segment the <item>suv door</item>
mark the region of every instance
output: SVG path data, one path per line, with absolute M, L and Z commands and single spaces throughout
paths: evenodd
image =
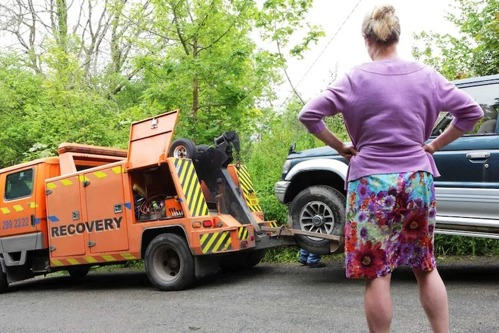
M 466 81 L 456 82 L 457 86 L 467 92 L 482 106 L 485 116 L 476 126 L 473 130 L 441 150 L 434 155 L 437 166 L 441 174 L 435 181 L 437 200 L 437 220 L 441 227 L 445 227 L 445 224 L 453 224 L 455 229 L 470 230 L 488 232 L 493 228 L 499 231 L 499 210 L 497 209 L 499 201 L 499 136 L 497 122 L 497 116 L 499 109 L 499 75 Z M 449 124 L 451 118 L 447 114 L 436 127 L 435 136 Z

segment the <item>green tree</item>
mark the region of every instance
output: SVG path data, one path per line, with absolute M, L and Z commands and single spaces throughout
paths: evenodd
M 419 59 L 441 71 L 443 75 L 450 79 L 496 74 L 499 72 L 499 0 L 456 0 L 456 13 L 449 13 L 446 18 L 459 29 L 459 34 L 455 36 L 450 34 L 439 34 L 427 32 L 422 32 L 415 37 L 418 43 L 413 49 L 414 56 Z
M 5 55 L 0 55 L 0 125 L 2 129 L 0 133 L 0 144 L 2 151 L 0 158 L 0 166 L 4 167 L 28 160 L 54 154 L 57 147 L 61 142 L 75 142 L 100 145 L 119 146 L 125 146 L 129 127 L 128 123 L 119 117 L 120 113 L 115 103 L 92 90 L 81 88 L 74 84 L 79 80 L 67 80 L 71 75 L 64 75 L 64 70 L 77 76 L 79 66 L 69 58 L 64 55 L 66 60 L 64 69 L 53 70 L 45 76 L 35 72 L 23 66 L 24 59 L 16 55 Z M 58 53 L 46 56 L 55 57 L 52 61 L 56 62 Z M 73 87 L 67 90 L 68 82 L 72 82 Z
M 39 103 L 42 89 L 42 78 L 33 72 L 22 67 L 19 57 L 15 54 L 0 54 L 0 129 L 0 146 L 2 149 L 0 156 L 0 167 L 4 167 L 18 162 L 22 159 L 23 153 L 29 150 L 31 143 L 29 138 L 30 126 L 30 110 Z
M 286 60 L 280 48 L 290 49 L 292 55 L 299 56 L 321 34 L 312 28 L 300 45 L 289 45 L 289 36 L 303 25 L 302 21 L 311 4 L 312 0 L 267 0 L 259 2 L 247 0 L 202 0 L 188 1 L 130 0 L 78 0 L 71 2 L 60 0 L 40 3 L 34 0 L 4 0 L 0 5 L 0 30 L 18 41 L 14 49 L 27 55 L 19 58 L 27 68 L 40 75 L 43 82 L 42 86 L 48 101 L 60 103 L 47 109 L 45 105 L 38 105 L 46 112 L 54 114 L 52 122 L 64 126 L 63 117 L 56 116 L 60 106 L 60 114 L 80 121 L 89 131 L 74 131 L 72 137 L 87 139 L 91 133 L 107 142 L 106 133 L 98 132 L 103 117 L 112 117 L 123 126 L 134 120 L 173 109 L 181 110 L 180 122 L 176 129 L 176 134 L 191 138 L 200 143 L 207 143 L 215 136 L 228 129 L 249 133 L 255 129 L 262 114 L 259 107 L 275 99 L 274 89 Z M 279 53 L 259 49 L 253 40 L 259 37 L 264 40 L 278 43 Z M 87 117 L 85 113 L 95 109 L 93 105 L 86 105 L 86 101 L 109 106 L 101 112 Z
M 258 36 L 265 40 L 280 41 L 282 45 L 287 45 L 291 34 L 300 26 L 300 22 L 311 5 L 312 1 L 273 0 L 263 1 L 260 9 L 255 1 L 241 0 L 228 2 L 221 0 L 171 1 L 152 1 L 154 8 L 154 18 L 146 29 L 158 37 L 146 47 L 149 51 L 149 55 L 135 59 L 138 67 L 144 68 L 143 77 L 146 88 L 142 101 L 149 108 L 153 110 L 181 109 L 180 125 L 176 129 L 177 135 L 189 137 L 200 143 L 208 143 L 215 136 L 226 130 L 236 129 L 240 132 L 250 132 L 255 129 L 262 116 L 260 107 L 275 99 L 274 87 L 281 79 L 278 71 L 285 66 L 285 59 L 280 53 L 258 49 L 254 39 Z M 297 55 L 304 51 L 309 43 L 317 37 L 311 37 L 301 44 L 301 48 L 293 48 L 293 54 Z M 158 43 L 167 47 L 158 48 Z

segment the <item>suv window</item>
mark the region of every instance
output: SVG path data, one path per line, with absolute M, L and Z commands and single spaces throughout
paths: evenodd
M 4 191 L 5 195 L 5 199 L 10 200 L 28 196 L 32 195 L 33 183 L 33 168 L 25 170 L 7 175 L 5 187 Z
M 484 112 L 484 116 L 476 125 L 472 131 L 465 134 L 468 135 L 484 135 L 497 133 L 497 121 L 499 109 L 499 84 L 491 84 L 487 85 L 471 86 L 461 88 L 474 98 L 482 108 Z M 434 136 L 440 134 L 450 123 L 453 117 L 448 113 L 442 113 L 438 119 L 432 134 Z

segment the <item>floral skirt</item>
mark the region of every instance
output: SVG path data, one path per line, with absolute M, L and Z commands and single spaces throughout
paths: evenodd
M 436 206 L 433 176 L 425 171 L 400 173 L 380 174 L 363 177 L 348 183 L 346 221 L 345 227 L 346 267 L 346 276 L 350 278 L 363 278 L 372 279 L 390 274 L 397 266 L 403 265 L 431 272 L 435 267 L 435 263 L 433 247 L 433 237 L 435 224 Z

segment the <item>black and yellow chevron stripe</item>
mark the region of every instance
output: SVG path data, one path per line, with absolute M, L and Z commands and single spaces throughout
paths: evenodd
M 190 212 L 191 216 L 201 216 L 208 215 L 208 207 L 206 202 L 192 161 L 187 159 L 175 159 L 174 163 L 186 201 L 187 206 Z
M 229 230 L 222 232 L 208 233 L 201 235 L 200 240 L 201 249 L 204 254 L 224 251 L 232 249 L 232 243 Z
M 248 234 L 248 229 L 245 227 L 239 227 L 238 230 L 238 236 L 240 240 L 244 240 L 248 238 L 249 232 Z
M 257 198 L 249 173 L 244 165 L 240 165 L 239 167 L 236 167 L 237 173 L 242 191 L 243 191 L 243 195 L 251 211 L 255 212 L 258 211 L 262 211 Z
M 277 222 L 278 221 L 271 221 L 267 223 L 269 227 L 277 228 L 279 226 Z

